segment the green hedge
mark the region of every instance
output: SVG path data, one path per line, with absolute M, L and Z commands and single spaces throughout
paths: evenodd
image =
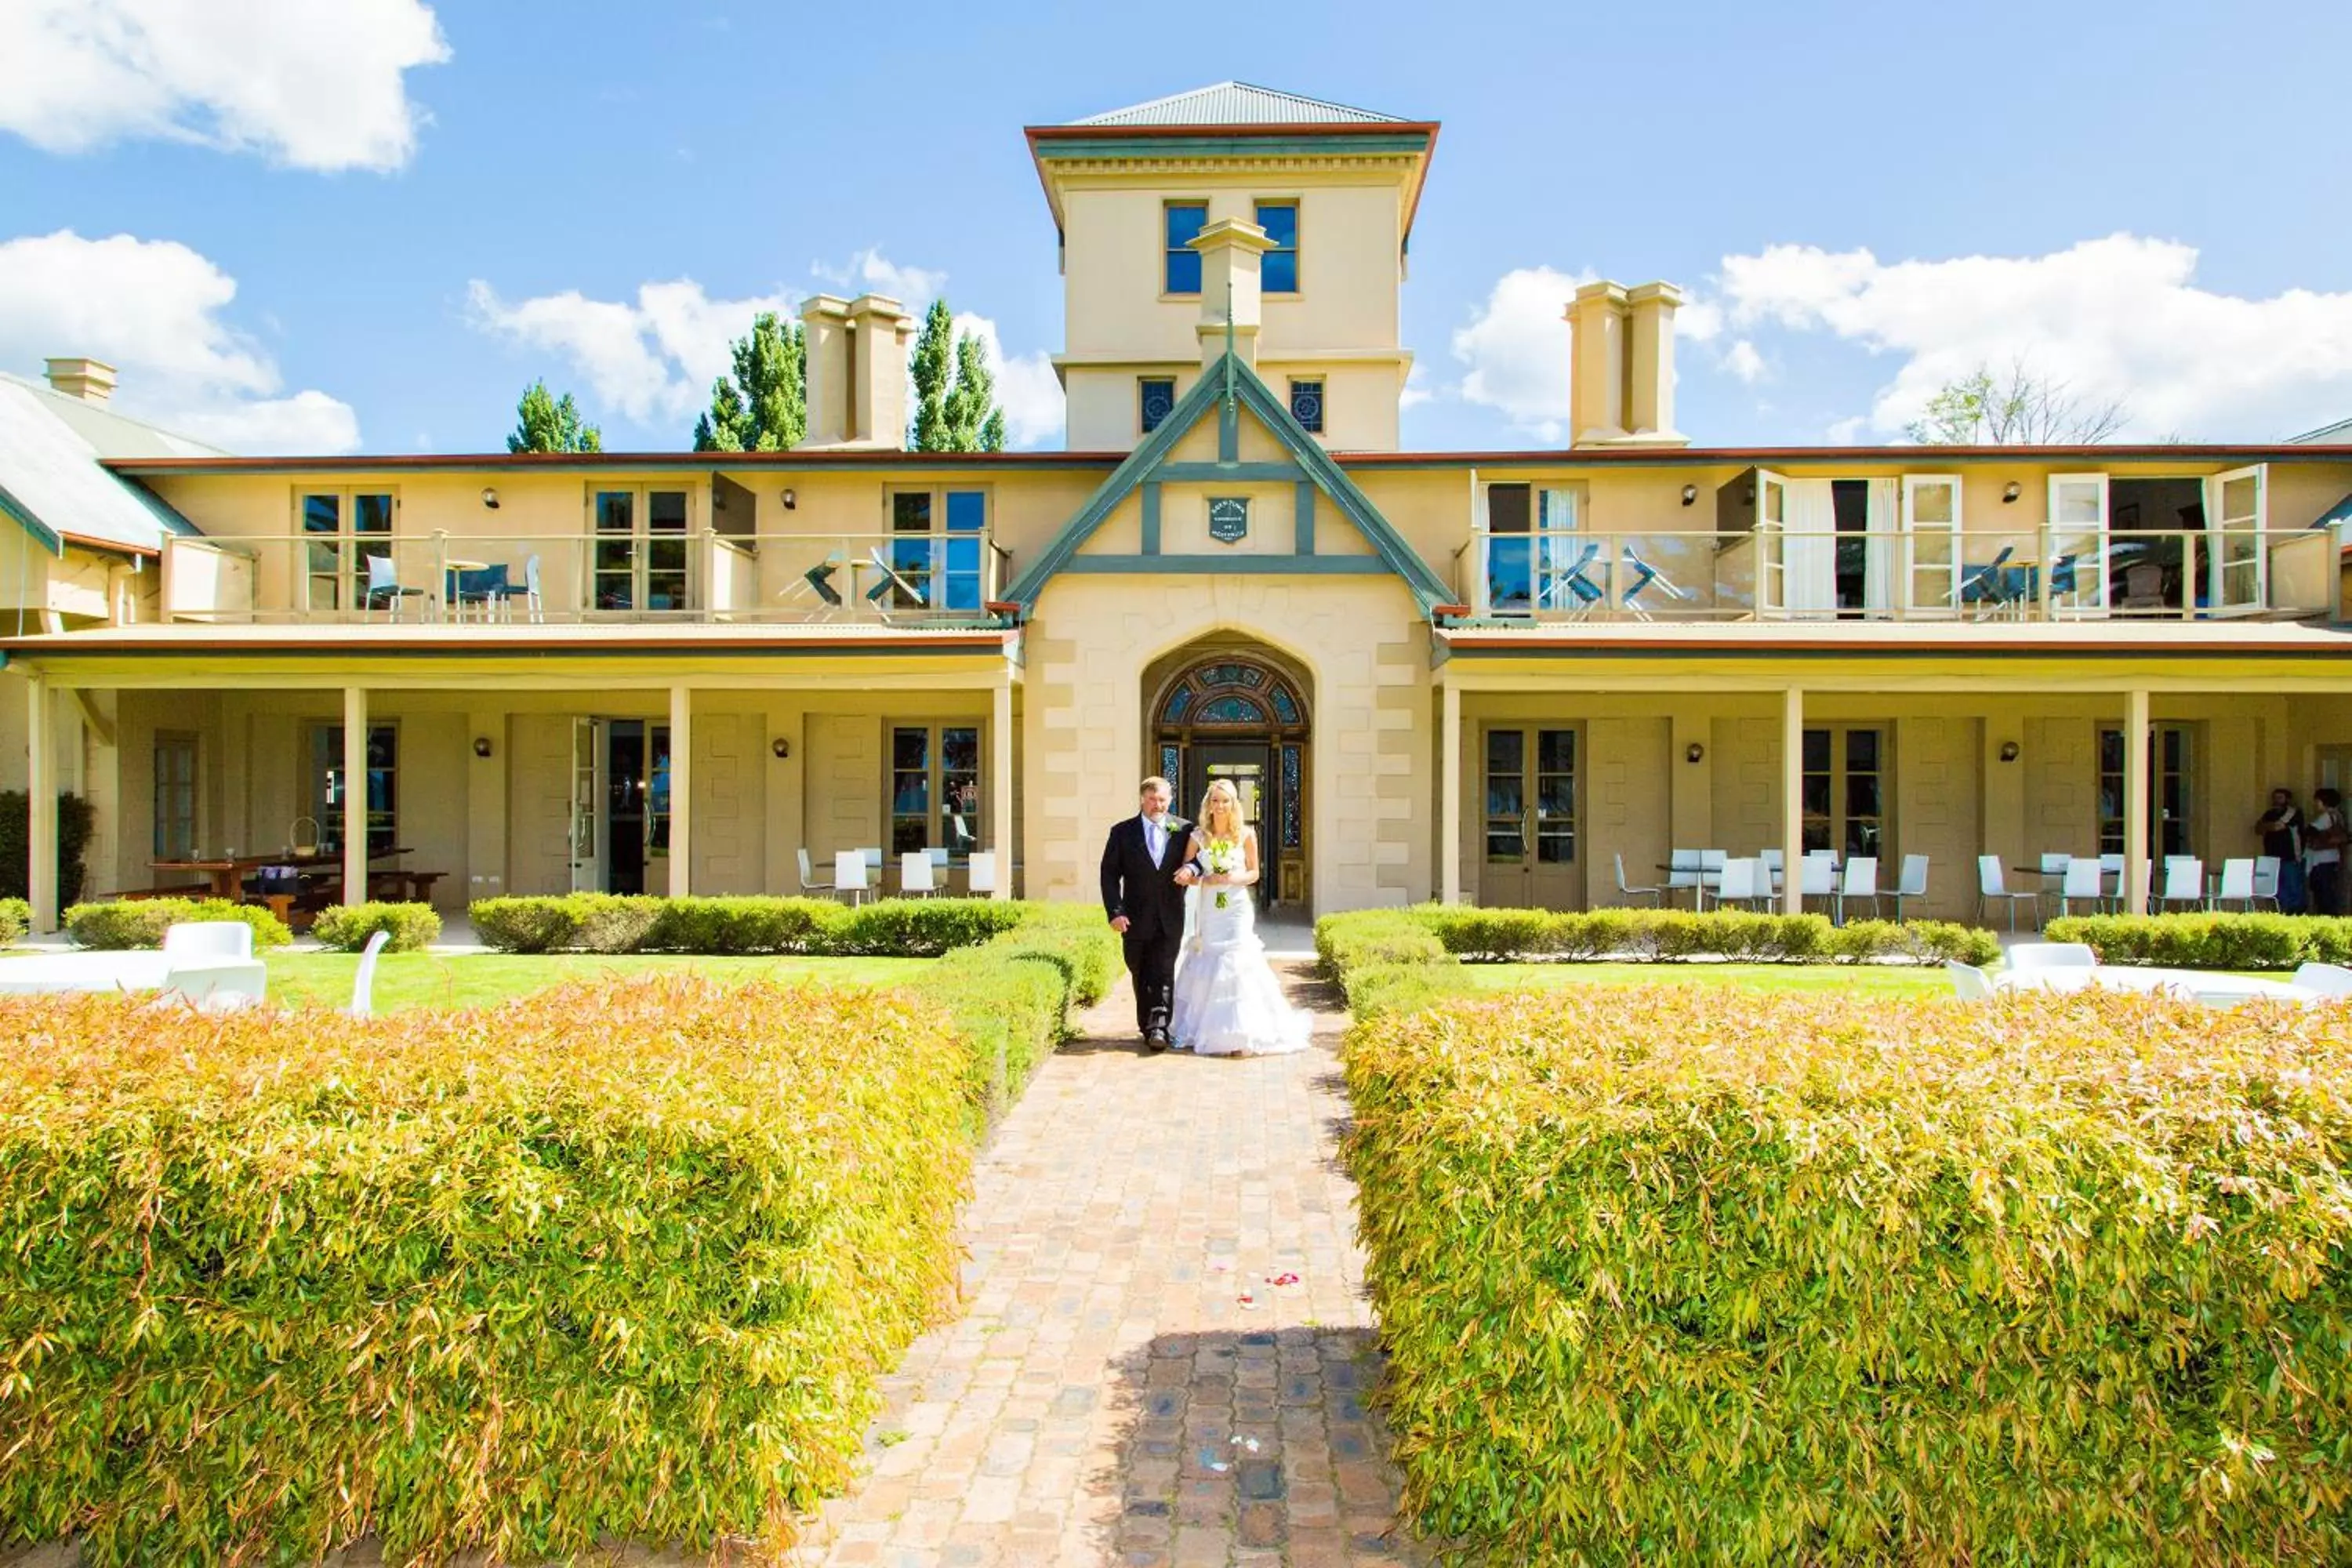
M 1345 1047 L 1369 1284 L 1388 1353 L 1387 1410 L 1417 1524 L 1467 1544 L 1472 1560 L 1530 1564 L 2352 1563 L 2352 1008 L 2287 1016 L 2130 996 L 2022 998 L 2008 1008 L 1647 985 L 1600 994 L 1561 989 L 1359 1021 Z
M 970 1169 L 965 1050 L 942 1009 L 889 994 L 671 978 L 557 990 L 501 1006 L 357 1021 L 331 1013 L 163 1014 L 115 997 L 0 1002 L 0 1544 L 77 1538 L 85 1564 L 316 1561 L 364 1531 L 381 1536 L 388 1562 L 477 1551 L 509 1563 L 581 1559 L 608 1540 L 684 1544 L 698 1555 L 740 1535 L 781 1549 L 793 1521 L 850 1480 L 882 1376 L 918 1333 L 953 1310 L 961 1258 L 954 1225 Z
M 1121 947 L 1096 906 L 1032 905 L 1024 922 L 982 945 L 950 951 L 907 990 L 946 1008 L 971 1048 L 971 1077 L 976 1097 L 993 1118 L 1018 1098 L 1037 1067 L 1069 1035 L 1069 1012 L 1101 1001 L 1122 969 Z
M 2051 942 L 2088 942 L 2105 963 L 2236 971 L 2290 970 L 2305 962 L 2352 963 L 2352 919 L 2253 913 L 2066 917 L 2050 921 L 2042 935 Z
M 331 907 L 318 912 L 310 933 L 328 949 L 349 952 L 362 952 L 377 931 L 391 936 L 384 951 L 395 952 L 421 951 L 440 936 L 441 923 L 438 915 L 427 903 L 372 901 L 354 907 Z
M 114 950 L 158 948 L 169 926 L 196 921 L 241 921 L 252 927 L 255 950 L 262 951 L 284 945 L 293 940 L 289 929 L 265 907 L 218 900 L 150 899 L 74 905 L 64 913 L 67 931 L 84 948 Z
M 488 945 L 506 952 L 686 952 L 705 954 L 786 953 L 850 956 L 930 956 L 980 943 L 1023 922 L 1024 906 L 1007 900 L 979 899 L 885 900 L 852 907 L 829 900 L 768 897 L 700 898 L 576 894 L 478 900 L 468 912 L 477 935 Z
M 1614 908 L 1583 911 L 1485 909 L 1428 904 L 1412 911 L 1453 955 L 1479 961 L 1597 960 L 1612 957 L 1645 961 L 1711 958 L 1786 963 L 1853 963 L 1892 958 L 1934 963 L 1952 959 L 1981 964 L 1998 958 L 1998 939 L 1987 930 L 1944 921 L 1857 920 L 1838 927 L 1823 915 L 1724 910 L 1699 912 Z
M 29 900 L 18 898 L 0 898 L 0 946 L 15 942 L 28 934 L 31 924 L 31 911 Z

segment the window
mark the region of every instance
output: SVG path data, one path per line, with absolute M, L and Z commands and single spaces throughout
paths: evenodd
M 313 611 L 366 609 L 370 555 L 391 562 L 394 499 L 390 493 L 337 490 L 303 493 L 299 500 L 304 546 L 306 605 Z
M 1569 865 L 1576 859 L 1576 731 L 1569 729 L 1494 729 L 1486 735 L 1486 858 L 1490 864 L 1524 864 L 1531 847 L 1536 864 Z
M 2144 852 L 2152 858 L 2190 854 L 2189 820 L 2193 778 L 2191 734 L 2186 726 L 2157 725 L 2150 730 L 2149 809 L 2151 844 Z M 2126 853 L 2124 740 L 2120 729 L 2102 729 L 2099 737 L 2098 789 L 2099 849 L 2102 854 Z
M 1289 407 L 1293 417 L 1307 431 L 1320 434 L 1324 429 L 1324 399 L 1325 384 L 1322 378 L 1293 378 L 1289 384 Z
M 1261 292 L 1270 294 L 1293 294 L 1299 289 L 1298 210 L 1296 201 L 1259 202 L 1255 205 L 1255 222 L 1273 243 L 1261 260 Z
M 340 725 L 320 725 L 310 729 L 309 815 L 319 823 L 321 852 L 340 854 L 342 841 L 345 782 L 343 776 L 343 728 Z M 368 854 L 383 855 L 397 847 L 397 740 L 394 724 L 371 725 L 366 746 L 365 810 Z
M 1171 295 L 1199 295 L 1202 288 L 1202 258 L 1190 246 L 1207 224 L 1207 204 L 1195 202 L 1171 202 L 1164 205 L 1165 253 L 1163 292 Z
M 1886 769 L 1886 749 L 1883 731 L 1874 727 L 1807 729 L 1803 733 L 1801 779 L 1802 841 L 1805 850 L 1832 849 L 1842 856 L 1886 857 L 1884 784 Z
M 941 492 L 897 490 L 891 494 L 891 580 L 886 584 L 893 608 L 922 608 L 979 614 L 989 593 L 987 554 L 988 495 L 980 489 L 953 489 Z
M 891 730 L 890 780 L 890 839 L 893 855 L 944 848 L 953 862 L 961 862 L 971 851 L 983 847 L 980 730 L 975 726 L 899 725 Z
M 1578 492 L 1567 488 L 1538 489 L 1527 483 L 1505 483 L 1487 486 L 1487 537 L 1485 542 L 1488 614 L 1529 616 L 1537 611 L 1580 611 L 1593 608 L 1606 596 L 1596 574 L 1604 569 L 1598 543 L 1580 537 Z
M 152 848 L 156 859 L 185 859 L 194 858 L 195 847 L 197 740 L 191 734 L 160 732 L 155 737 L 153 757 Z
M 593 543 L 593 608 L 604 611 L 677 611 L 688 608 L 688 495 L 682 490 L 599 489 L 592 497 Z
M 1176 400 L 1176 383 L 1172 377 L 1144 377 L 1139 379 L 1139 421 L 1140 432 L 1147 435 L 1155 430 L 1172 413 Z

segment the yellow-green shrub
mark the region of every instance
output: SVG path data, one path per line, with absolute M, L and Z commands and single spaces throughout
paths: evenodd
M 191 900 L 167 898 L 77 904 L 66 910 L 62 921 L 70 936 L 84 948 L 116 950 L 160 948 L 166 930 L 174 925 L 192 922 L 240 921 L 251 926 L 256 952 L 285 945 L 292 940 L 291 931 L 265 906 L 238 903 L 224 900 Z
M 373 901 L 357 906 L 334 906 L 318 912 L 310 933 L 327 949 L 350 952 L 362 951 L 379 930 L 390 937 L 384 951 L 396 952 L 422 951 L 440 935 L 441 924 L 438 915 L 428 903 Z
M 1096 906 L 1027 905 L 1028 918 L 981 946 L 959 948 L 945 954 L 907 989 L 946 1008 L 969 1052 L 968 1079 L 975 1100 L 992 1118 L 1017 1099 L 1035 1069 L 1067 1035 L 1069 1011 L 1100 1001 L 1122 967 L 1120 943 Z
M 672 979 L 550 992 L 496 1010 L 411 1012 L 366 1023 L 324 1012 L 179 1015 L 113 998 L 0 1002 L 0 1543 L 78 1536 L 85 1563 L 310 1561 L 367 1531 L 402 1555 L 481 1548 L 509 1562 L 562 1558 L 610 1538 L 710 1544 L 737 1533 L 781 1544 L 793 1519 L 848 1479 L 881 1373 L 956 1290 L 955 1208 L 969 1170 L 964 1050 L 941 1009 L 887 995 Z
M 1390 1356 L 1390 1411 L 1412 1510 L 1423 1526 L 1510 1563 L 2252 1563 L 2352 1562 L 2352 1012 L 2230 1012 L 2139 997 L 2020 998 L 2000 1006 L 1643 986 L 1455 1003 L 1358 1022 L 1345 1047 L 1369 1282 Z
M 2106 963 L 2241 971 L 2292 969 L 2305 962 L 2344 963 L 2352 956 L 2352 919 L 2253 913 L 2122 915 L 2063 918 L 2049 922 L 2044 934 L 2049 941 L 2088 942 Z
M 674 899 L 657 896 L 580 893 L 476 900 L 468 913 L 483 943 L 503 951 L 531 953 L 565 951 L 604 952 L 670 952 L 715 954 L 778 952 L 847 956 L 930 956 L 980 943 L 1024 921 L 1037 906 L 1008 900 L 945 898 L 877 900 L 853 908 L 827 900 L 758 896 Z
M 0 898 L 0 946 L 12 943 L 25 936 L 31 927 L 31 910 L 29 900 L 22 898 Z

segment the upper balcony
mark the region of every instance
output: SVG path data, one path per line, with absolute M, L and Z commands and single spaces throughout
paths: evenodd
M 661 528 L 648 530 L 505 535 L 375 532 L 243 534 L 173 538 L 161 563 L 163 618 L 216 625 L 464 624 L 769 623 L 968 627 L 998 624 L 991 606 L 1010 577 L 1011 555 L 981 526 L 936 532 L 736 534 Z

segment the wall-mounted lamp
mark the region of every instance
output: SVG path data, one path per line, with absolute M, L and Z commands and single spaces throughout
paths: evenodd
M 1681 490 L 1681 502 L 1685 508 L 1694 505 L 1698 494 L 1698 489 L 1696 484 L 1685 484 Z
M 778 737 L 772 740 L 771 748 L 772 755 L 779 760 L 787 759 L 790 754 L 790 744 L 788 739 Z
M 478 758 L 488 759 L 493 754 L 493 743 L 488 736 L 477 736 L 472 742 L 473 752 Z
M 1693 764 L 1699 763 L 1704 758 L 1705 749 L 1702 743 L 1694 741 L 1686 748 L 1685 754 L 1686 762 Z
M 486 509 L 498 510 L 500 504 L 497 491 L 494 488 L 485 487 L 480 493 L 481 502 Z
M 781 491 L 781 499 L 783 508 L 788 510 L 796 510 L 796 495 L 794 489 L 788 488 Z
M 2006 764 L 2015 763 L 2021 755 L 2021 747 L 2018 742 L 2012 740 L 2002 742 L 1999 752 L 2000 760 Z
M 2003 504 L 2011 504 L 2016 502 L 2021 495 L 2021 487 L 2017 481 L 2010 481 L 2004 488 L 2001 498 Z

